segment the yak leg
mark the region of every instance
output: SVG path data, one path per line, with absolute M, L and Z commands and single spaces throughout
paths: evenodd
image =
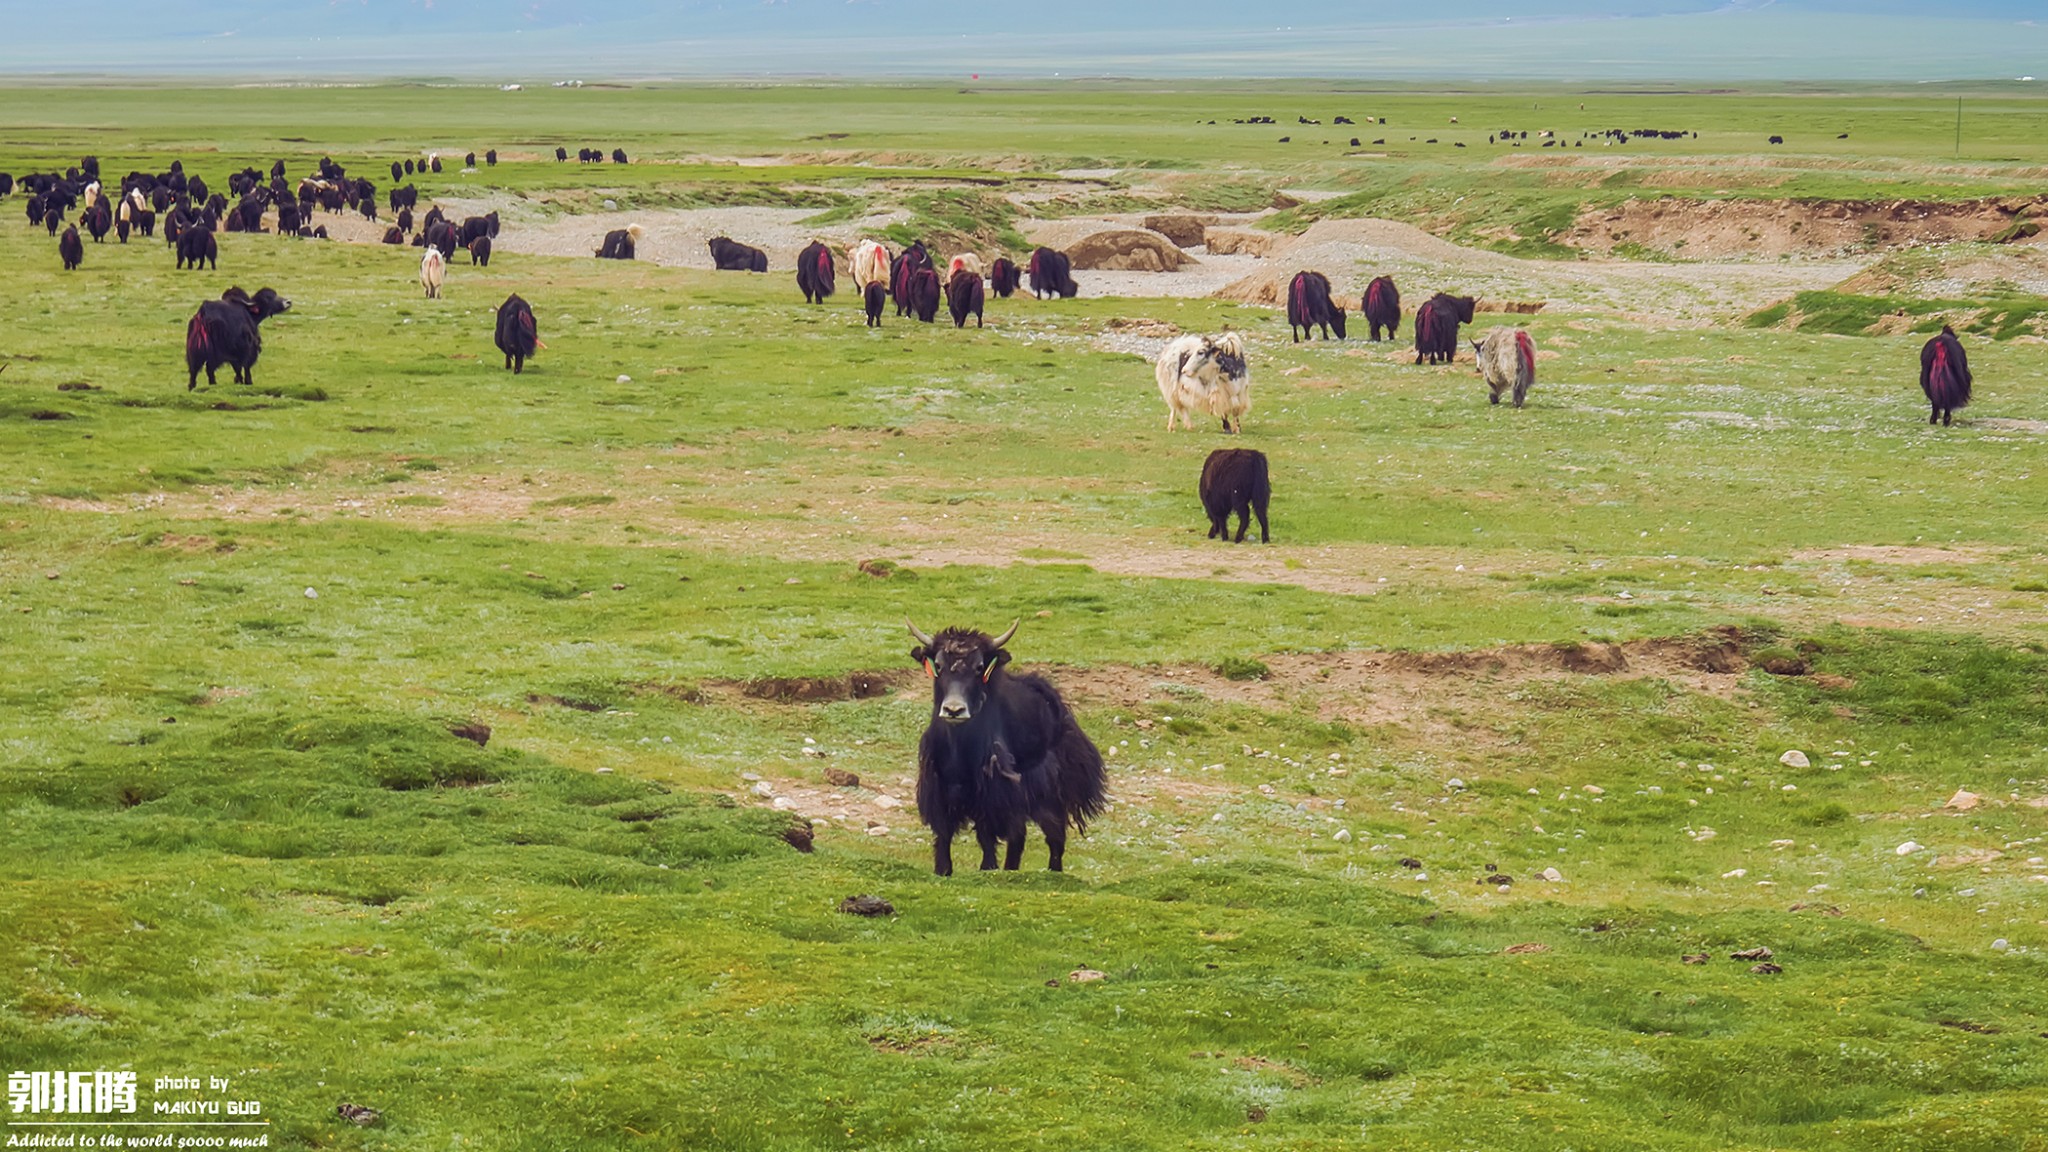
M 933 828 L 933 856 L 934 874 L 945 877 L 953 875 L 951 845 L 957 828 L 949 825 L 938 825 Z
M 997 866 L 996 849 L 998 838 L 996 830 L 978 822 L 976 826 L 976 835 L 982 850 L 981 870 L 995 870 Z
M 1238 527 L 1233 543 L 1243 543 L 1251 521 L 1251 513 L 1249 499 L 1238 502 L 1233 510 L 1238 518 Z
M 1059 817 L 1041 818 L 1038 822 L 1047 842 L 1049 851 L 1048 870 L 1056 872 L 1063 871 L 1063 857 L 1066 840 L 1066 826 L 1063 818 Z
M 1020 819 L 1008 839 L 1003 864 L 1004 870 L 1019 870 L 1028 833 L 1026 824 Z

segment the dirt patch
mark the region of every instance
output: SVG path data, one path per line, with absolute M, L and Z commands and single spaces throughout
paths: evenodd
M 1791 559 L 1798 562 L 1830 562 L 1861 561 L 1873 563 L 1917 566 L 1949 563 L 1972 564 L 1985 559 L 1987 554 L 1977 549 L 1955 549 L 1934 547 L 1854 545 L 1828 549 L 1803 550 L 1792 554 Z
M 840 676 L 767 678 L 745 681 L 710 681 L 703 688 L 713 691 L 735 691 L 748 698 L 788 703 L 813 703 L 875 698 L 890 695 L 909 684 L 914 676 L 910 671 L 857 671 Z
M 1275 1074 L 1285 1079 L 1295 1088 L 1305 1087 L 1320 1083 L 1318 1079 L 1286 1063 L 1252 1055 L 1236 1056 L 1232 1061 L 1233 1066 L 1248 1071 Z
M 1204 231 L 1203 244 L 1211 255 L 1243 255 L 1262 258 L 1267 257 L 1285 238 L 1272 233 L 1256 232 L 1216 228 L 1209 228 Z
M 1076 270 L 1170 272 L 1197 261 L 1155 232 L 1136 230 L 1118 230 L 1093 234 L 1067 247 L 1065 252 Z
M 1199 215 L 1172 214 L 1146 216 L 1143 222 L 1145 228 L 1161 234 L 1177 246 L 1187 248 L 1200 246 L 1205 243 L 1205 231 L 1208 226 L 1218 223 L 1221 218 L 1213 214 Z
M 1687 258 L 1775 257 L 1785 255 L 1829 255 L 1935 243 L 1991 240 L 2010 227 L 2022 213 L 2048 214 L 2048 198 L 2005 197 L 1952 202 L 1913 200 L 1791 200 L 1663 198 L 1629 201 L 1583 213 L 1559 242 L 1587 250 L 1610 254 L 1629 244 Z

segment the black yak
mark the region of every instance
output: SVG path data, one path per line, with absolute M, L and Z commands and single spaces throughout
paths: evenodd
M 80 222 L 87 228 L 88 232 L 95 243 L 102 243 L 105 235 L 113 228 L 113 210 L 103 196 L 80 215 Z
M 1200 478 L 1199 496 L 1211 523 L 1208 539 L 1244 542 L 1252 514 L 1256 514 L 1261 532 L 1261 543 L 1269 542 L 1267 514 L 1271 491 L 1267 457 L 1261 452 L 1250 449 L 1219 449 L 1212 452 L 1205 462 Z M 1229 533 L 1228 520 L 1233 511 L 1238 518 L 1238 528 L 1233 541 Z
M 934 321 L 940 303 L 941 293 L 937 271 L 931 267 L 924 267 L 910 273 L 907 300 L 910 313 L 921 322 L 930 323 Z
M 458 243 L 465 248 L 478 237 L 498 238 L 500 230 L 500 223 L 498 214 L 495 210 L 484 216 L 472 216 L 464 219 L 458 231 Z
M 611 154 L 612 161 L 616 164 L 624 165 L 629 163 L 627 153 L 621 148 L 615 148 Z
M 764 273 L 768 270 L 766 253 L 758 249 L 721 236 L 708 241 L 708 245 L 715 269 L 745 271 Z
M 60 227 L 64 226 L 64 213 L 62 208 L 52 207 L 45 213 L 44 222 L 49 235 L 53 237 L 57 235 Z
M 382 238 L 382 243 L 388 245 L 405 245 L 406 239 L 404 231 L 395 225 L 386 230 Z
M 1021 274 L 1017 266 L 1009 258 L 1003 257 L 992 261 L 989 273 L 989 289 L 999 298 L 1008 299 L 1016 292 L 1021 282 Z
M 217 268 L 217 243 L 213 231 L 203 223 L 194 223 L 180 232 L 176 242 L 177 267 L 198 269 L 203 262 L 210 268 Z
M 529 304 L 516 294 L 512 294 L 497 310 L 495 341 L 498 348 L 504 354 L 506 367 L 518 375 L 522 372 L 525 359 L 532 357 L 540 345 L 534 316 Z
M 232 287 L 219 300 L 203 302 L 188 325 L 186 347 L 188 370 L 188 391 L 196 387 L 196 376 L 202 367 L 206 370 L 210 386 L 216 383 L 215 372 L 224 364 L 232 368 L 234 382 L 253 385 L 253 366 L 261 352 L 261 340 L 258 326 L 262 320 L 289 310 L 292 303 L 268 288 L 260 289 L 253 299 L 238 287 Z
M 66 228 L 59 241 L 58 249 L 66 271 L 73 270 L 81 266 L 84 253 L 82 241 L 75 226 Z
M 277 200 L 277 229 L 280 236 L 294 236 L 303 224 L 302 214 L 295 200 L 288 197 Z
M 1944 427 L 1951 424 L 1953 412 L 1969 404 L 1973 379 L 1964 349 L 1950 326 L 1944 325 L 1940 333 L 1924 345 L 1921 354 L 1920 385 L 1931 406 L 1929 421 L 1931 426 L 1938 420 Z
M 438 220 L 426 228 L 424 234 L 426 246 L 437 248 L 445 259 L 451 259 L 454 253 L 460 246 L 457 229 L 445 220 Z
M 1028 280 L 1035 297 L 1040 298 L 1056 295 L 1062 298 L 1074 298 L 1078 292 L 1078 287 L 1072 277 L 1070 259 L 1063 253 L 1047 247 L 1038 247 L 1032 254 L 1028 263 Z
M 1016 624 L 996 639 L 973 629 L 949 628 L 932 637 L 905 621 L 917 643 L 910 653 L 933 681 L 933 716 L 918 745 L 919 770 L 916 797 L 920 819 L 933 832 L 933 868 L 939 877 L 953 874 L 951 843 L 963 825 L 971 824 L 982 849 L 982 870 L 997 868 L 997 841 L 1007 844 L 1002 867 L 1013 871 L 1020 866 L 1029 823 L 1037 823 L 1048 844 L 1050 870 L 1061 871 L 1068 826 L 1079 832 L 1106 806 L 1104 762 L 1053 684 L 1038 674 L 1011 675 L 1006 668 L 1011 658 L 1004 645 L 1017 631 Z
M 1333 329 L 1337 340 L 1345 337 L 1345 309 L 1333 301 L 1329 279 L 1319 272 L 1304 271 L 1297 274 L 1290 282 L 1287 299 L 1287 316 L 1296 343 L 1305 335 L 1314 337 L 1316 328 L 1320 327 L 1324 338 L 1329 339 Z
M 395 225 L 402 233 L 409 234 L 413 231 L 414 219 L 410 208 L 400 208 L 397 213 Z
M 1362 301 L 1361 310 L 1369 324 L 1371 341 L 1379 342 L 1383 328 L 1390 341 L 1397 333 L 1401 316 L 1399 292 L 1392 277 L 1382 275 L 1370 281 Z
M 912 276 L 920 269 L 933 269 L 933 263 L 928 251 L 921 241 L 915 241 L 893 259 L 890 266 L 890 294 L 896 305 L 897 315 L 902 316 L 907 315 L 911 309 L 909 290 Z
M 495 166 L 498 161 L 498 155 L 494 149 L 487 151 L 485 155 L 486 166 Z
M 625 260 L 635 260 L 636 243 L 643 233 L 641 227 L 636 224 L 625 228 L 611 231 L 606 234 L 600 247 L 595 254 L 598 258 Z
M 797 259 L 796 280 L 808 303 L 819 303 L 833 294 L 836 288 L 836 267 L 831 251 L 824 243 L 815 241 L 800 251 Z
M 472 264 L 481 267 L 487 267 L 490 261 L 492 249 L 492 242 L 489 236 L 480 236 L 470 242 L 467 246 L 472 258 Z
M 867 327 L 880 327 L 887 300 L 886 290 L 880 280 L 870 280 L 863 290 L 863 300 Z
M 471 169 L 476 168 L 476 155 L 473 151 L 466 154 L 465 161 L 465 167 Z
M 567 161 L 568 155 L 566 147 L 558 147 L 555 152 L 555 157 L 558 163 Z
M 1416 363 L 1449 364 L 1454 358 L 1457 345 L 1459 323 L 1472 323 L 1475 303 L 1472 297 L 1452 297 L 1439 292 L 1418 308 L 1414 326 L 1416 341 Z
M 964 328 L 964 321 L 969 314 L 973 315 L 979 328 L 983 326 L 984 288 L 981 277 L 973 271 L 964 268 L 954 273 L 946 287 L 947 304 L 957 328 Z
M 399 162 L 393 162 L 390 167 L 391 176 L 394 183 L 402 179 L 402 174 L 403 170 Z

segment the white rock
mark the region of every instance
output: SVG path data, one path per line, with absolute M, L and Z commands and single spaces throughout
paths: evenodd
M 1737 868 L 1722 874 L 1722 878 L 1727 879 L 1737 879 L 1745 877 L 1747 873 L 1745 868 Z
M 1428 876 L 1426 872 L 1418 872 L 1414 874 L 1413 879 L 1419 882 L 1428 880 Z
M 763 778 L 754 772 L 742 772 L 742 779 L 749 782 L 761 780 Z
M 1783 753 L 1779 759 L 1780 763 L 1790 767 L 1803 769 L 1810 767 L 1810 761 L 1806 753 L 1797 749 L 1791 749 Z
M 1795 846 L 1796 841 L 1791 839 L 1778 839 L 1770 842 L 1770 846 L 1775 849 L 1785 848 Z
M 751 790 L 754 794 L 762 796 L 772 796 L 773 792 L 771 786 L 765 782 L 758 782 L 753 785 Z
M 812 738 L 807 736 L 803 738 L 803 743 L 806 745 L 813 745 L 817 742 Z
M 1906 856 L 1921 850 L 1923 846 L 1915 841 L 1909 840 L 1897 846 L 1895 853 L 1900 856 Z
M 1466 788 L 1465 782 L 1460 778 L 1453 777 L 1446 782 L 1446 787 L 1455 790 L 1462 790 Z
M 895 797 L 887 795 L 880 795 L 875 798 L 875 803 L 878 807 L 885 808 L 898 808 L 902 806 L 902 801 Z
M 1347 829 L 1340 829 L 1333 833 L 1332 839 L 1339 842 L 1348 842 L 1352 840 L 1352 833 Z
M 1782 786 L 1781 792 L 1793 792 L 1797 791 L 1797 786 L 1790 784 Z
M 1979 795 L 1960 789 L 1945 803 L 1944 808 L 1962 811 L 1972 810 L 1979 805 L 1980 799 Z
M 1538 874 L 1540 878 L 1549 882 L 1556 883 L 1563 882 L 1563 877 L 1559 870 L 1554 867 L 1547 867 Z
M 866 829 L 867 834 L 871 836 L 888 836 L 889 830 L 886 826 L 878 825 L 874 825 Z
M 2008 950 L 2010 946 L 2008 940 L 2004 938 L 1997 938 L 1991 944 L 1991 948 L 1996 951 L 2004 951 Z
M 796 807 L 796 802 L 788 797 L 775 797 L 772 801 L 772 807 L 779 810 L 789 810 Z
M 1582 791 L 1589 795 L 1598 796 L 1604 795 L 1605 789 L 1599 786 L 1591 784 L 1582 786 Z
M 621 384 L 630 383 L 632 379 L 629 375 L 622 374 L 617 377 L 615 382 Z
M 815 747 L 805 747 L 801 749 L 801 753 L 806 756 L 811 757 L 821 758 L 825 756 L 825 752 Z
M 600 767 L 594 770 L 596 774 L 613 774 L 614 770 L 609 767 Z
M 318 599 L 318 594 L 317 590 L 311 587 L 307 587 L 304 591 L 305 598 L 310 599 Z

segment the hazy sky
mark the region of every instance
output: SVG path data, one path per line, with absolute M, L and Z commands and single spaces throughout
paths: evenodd
M 1989 79 L 2048 73 L 2048 0 L 1460 0 L 1456 4 L 1248 3 L 1244 0 L 1120 3 L 1091 0 L 728 0 L 217 0 L 168 7 L 157 0 L 95 0 L 88 20 L 66 5 L 22 5 L 5 17 L 0 72 L 103 71 L 254 73 L 288 77 L 374 74 L 503 78 L 808 74 L 929 76 L 973 72 L 992 75 L 1299 76 L 1400 79 L 1427 77 L 1872 80 Z

